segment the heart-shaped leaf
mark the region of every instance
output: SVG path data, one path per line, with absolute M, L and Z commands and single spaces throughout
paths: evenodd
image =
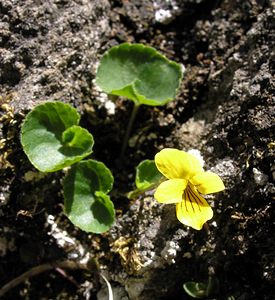
M 126 97 L 134 101 L 137 105 L 141 104 L 152 105 L 152 106 L 163 105 L 174 99 L 182 77 L 182 73 L 180 65 L 167 59 L 153 48 L 145 46 L 141 44 L 131 44 L 125 43 L 110 49 L 105 53 L 101 60 L 96 77 L 96 83 L 101 89 L 107 93 Z
M 60 102 L 46 102 L 35 107 L 27 116 L 22 126 L 21 135 L 21 141 L 24 151 L 33 165 L 39 170 L 43 172 L 51 172 L 59 170 L 75 163 L 92 153 L 92 148 L 94 143 L 93 136 L 85 129 L 79 126 L 78 125 L 80 117 L 76 110 L 68 104 Z
M 65 213 L 74 225 L 87 232 L 101 233 L 107 231 L 113 223 L 115 218 L 115 210 L 112 202 L 107 194 L 112 189 L 113 183 L 113 177 L 111 171 L 101 162 L 93 160 L 86 160 L 78 163 L 71 168 L 65 178 L 64 181 Z
M 138 166 L 136 168 L 136 175 L 135 182 L 137 189 L 128 193 L 128 198 L 132 199 L 136 197 L 147 190 L 152 189 L 162 181 L 163 177 L 163 176 L 158 170 L 155 164 L 154 160 L 145 160 L 141 162 L 140 162 Z

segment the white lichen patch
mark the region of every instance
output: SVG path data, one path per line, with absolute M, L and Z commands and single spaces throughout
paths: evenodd
M 256 168 L 253 168 L 252 171 L 253 171 L 255 183 L 262 186 L 266 184 L 268 181 L 268 175 L 265 174 L 260 171 Z
M 165 259 L 166 262 L 170 265 L 175 263 L 175 259 L 178 251 L 181 251 L 181 249 L 177 242 L 173 241 L 167 241 L 165 246 L 163 250 L 161 252 L 161 257 Z
M 3 206 L 7 205 L 10 197 L 10 192 L 9 190 L 10 186 L 8 185 L 4 185 L 6 186 L 2 185 L 4 186 L 0 187 L 0 207 Z M 0 212 L 0 217 L 1 215 L 1 210 Z
M 160 23 L 166 24 L 170 22 L 173 18 L 173 16 L 170 10 L 160 9 L 155 12 L 155 20 Z
M 155 21 L 164 24 L 168 24 L 173 20 L 174 20 L 176 16 L 180 14 L 182 10 L 180 8 L 175 0 L 168 0 L 164 1 L 156 0 L 153 4 L 155 11 Z
M 96 94 L 96 99 L 104 108 L 105 106 L 106 111 L 108 115 L 114 115 L 115 113 L 115 109 L 116 107 L 114 102 L 109 99 L 107 94 L 103 92 L 102 91 L 96 84 L 95 79 L 93 80 L 94 90 L 97 95 Z
M 64 250 L 67 254 L 69 259 L 75 259 L 80 261 L 78 262 L 83 264 L 87 263 L 90 258 L 90 254 L 87 248 L 86 250 L 83 245 L 77 240 L 73 237 L 70 236 L 67 231 L 63 230 L 59 225 L 57 221 L 53 215 L 48 215 L 47 220 L 47 224 L 50 228 L 49 232 L 48 230 L 48 235 L 52 236 L 56 241 L 57 245 Z

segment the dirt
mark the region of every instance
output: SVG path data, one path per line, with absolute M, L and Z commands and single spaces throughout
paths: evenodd
M 219 287 L 209 299 L 267 300 L 274 299 L 274 183 L 275 175 L 274 152 L 274 34 L 275 20 L 273 2 L 264 0 L 238 1 L 177 0 L 163 1 L 117 1 L 81 0 L 21 1 L 1 0 L 0 5 L 0 121 L 0 287 L 36 265 L 68 259 L 78 261 L 87 255 L 97 258 L 101 271 L 110 280 L 116 300 L 189 299 L 182 286 L 187 281 L 206 282 L 210 274 L 219 281 Z M 64 173 L 40 174 L 29 162 L 20 145 L 19 132 L 26 113 L 37 104 L 49 100 L 58 100 L 72 104 L 81 114 L 82 125 L 92 133 L 95 139 L 93 158 L 103 161 L 114 172 L 115 184 L 111 196 L 116 208 L 117 221 L 109 232 L 101 235 L 87 234 L 74 227 L 63 213 L 62 180 Z M 169 58 L 183 65 L 184 77 L 176 99 L 163 107 L 141 107 L 134 126 L 123 166 L 117 165 L 121 142 L 132 106 L 130 101 L 108 97 L 97 89 L 94 82 L 96 68 L 103 53 L 112 46 L 126 41 L 153 46 Z M 186 227 L 176 220 L 174 205 L 161 205 L 153 199 L 153 190 L 130 201 L 125 194 L 134 188 L 135 167 L 142 159 L 152 159 L 157 152 L 166 146 L 186 150 L 199 149 L 207 167 L 221 176 L 227 189 L 208 198 L 214 210 L 214 217 L 203 230 L 199 231 Z M 26 280 L 5 294 L 4 299 L 108 299 L 106 286 L 103 280 L 95 279 L 94 272 L 52 270 Z

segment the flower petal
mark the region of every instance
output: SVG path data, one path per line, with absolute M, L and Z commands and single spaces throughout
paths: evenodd
M 213 217 L 213 212 L 211 208 L 203 197 L 199 194 L 189 185 L 188 185 L 184 192 L 183 199 L 182 203 L 176 203 L 176 211 L 177 217 L 180 222 L 197 230 L 200 230 L 205 222 L 209 220 Z
M 191 182 L 197 189 L 200 193 L 205 194 L 215 193 L 221 191 L 225 189 L 225 187 L 221 178 L 216 174 L 208 171 L 209 172 L 202 172 L 197 174 L 193 177 L 191 178 Z
M 177 203 L 182 201 L 182 196 L 187 184 L 187 181 L 183 179 L 172 179 L 164 182 L 159 185 L 154 195 L 155 199 L 159 202 L 168 204 L 173 203 Z
M 163 175 L 169 179 L 181 178 L 187 180 L 191 177 L 198 173 L 203 171 L 202 165 L 198 159 L 194 156 L 186 152 L 177 149 L 169 148 L 165 148 L 155 155 L 155 162 L 158 169 Z

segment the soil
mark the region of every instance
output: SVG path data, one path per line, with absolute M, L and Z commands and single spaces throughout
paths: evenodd
M 38 1 L 2 0 L 0 4 L 0 175 L 0 287 L 35 266 L 63 260 L 80 261 L 89 256 L 97 259 L 100 270 L 110 280 L 115 300 L 190 299 L 181 286 L 188 281 L 207 282 L 209 275 L 218 281 L 218 286 L 207 299 L 264 300 L 274 299 L 275 260 L 274 255 L 274 196 L 275 192 L 274 135 L 274 32 L 275 22 L 273 1 L 257 0 L 244 1 L 236 0 L 185 0 L 151 1 L 65 0 Z M 63 213 L 62 180 L 64 172 L 40 174 L 29 162 L 22 149 L 19 137 L 20 127 L 27 112 L 39 102 L 57 100 L 72 104 L 81 114 L 81 124 L 94 135 L 95 142 L 93 158 L 103 161 L 114 173 L 115 185 L 111 194 L 116 210 L 117 219 L 110 231 L 100 235 L 86 233 L 73 226 Z M 154 47 L 169 58 L 183 65 L 184 77 L 176 99 L 163 107 L 141 107 L 134 126 L 122 167 L 117 165 L 121 142 L 133 104 L 124 99 L 110 97 L 99 91 L 94 82 L 96 68 L 103 53 L 109 48 L 122 42 L 141 43 Z M 174 205 L 161 205 L 154 200 L 152 190 L 130 201 L 125 194 L 134 188 L 135 167 L 142 159 L 153 159 L 155 154 L 165 146 L 186 150 L 199 149 L 205 161 L 205 168 L 214 171 L 222 177 L 226 187 L 225 191 L 209 197 L 215 216 L 202 231 L 186 227 L 176 220 Z M 2 299 L 109 299 L 105 282 L 97 277 L 94 271 L 66 270 L 56 268 L 26 280 L 5 294 Z

